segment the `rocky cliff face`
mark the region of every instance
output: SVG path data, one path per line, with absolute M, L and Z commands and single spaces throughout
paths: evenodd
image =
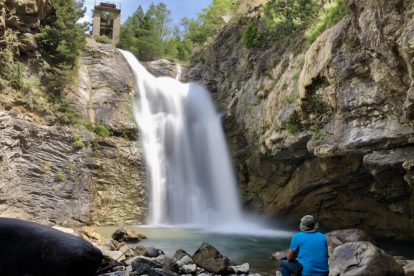
M 43 112 L 35 112 L 32 104 L 48 106 L 45 93 L 34 88 L 30 95 L 23 91 L 16 91 L 7 87 L 1 88 L 0 99 L 0 216 L 19 218 L 51 225 L 55 224 L 73 226 L 88 224 L 138 224 L 144 222 L 146 211 L 146 170 L 144 158 L 140 148 L 138 131 L 131 114 L 131 97 L 134 93 L 134 77 L 122 55 L 110 45 L 97 44 L 94 40 L 88 38 L 88 45 L 79 62 L 78 80 L 76 85 L 64 92 L 70 113 L 53 112 L 45 108 Z M 11 37 L 17 40 L 15 51 L 19 51 L 22 57 L 28 56 L 25 75 L 27 83 L 35 80 L 39 71 L 30 56 L 35 55 L 37 47 L 34 35 L 50 8 L 50 2 L 46 0 L 29 1 L 0 1 L 0 48 L 5 45 L 13 47 L 13 41 L 7 40 Z M 101 135 L 92 125 L 99 126 L 109 133 L 108 129 L 112 132 L 112 136 Z M 75 124 L 62 123 L 66 117 L 75 116 L 74 110 L 77 115 Z M 25 47 L 25 39 L 31 40 L 32 48 Z M 18 38 L 12 35 L 18 31 Z
M 246 23 L 256 20 L 258 15 L 253 9 L 236 23 L 230 24 L 223 28 L 214 43 L 193 59 L 198 65 L 191 69 L 191 78 L 207 86 L 211 91 L 218 105 L 227 112 L 225 119 L 225 127 L 237 167 L 240 191 L 246 207 L 268 216 L 278 215 L 295 224 L 303 214 L 314 214 L 325 227 L 338 229 L 358 226 L 377 237 L 391 237 L 405 239 L 414 239 L 414 202 L 413 189 L 414 163 L 414 79 L 413 68 L 414 9 L 412 1 L 396 0 L 347 0 L 351 13 L 332 28 L 326 31 L 311 46 L 297 46 L 295 52 L 280 48 L 262 48 L 251 51 L 245 49 L 241 36 Z

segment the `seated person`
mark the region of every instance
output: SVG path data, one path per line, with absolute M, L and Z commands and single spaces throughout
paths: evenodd
M 313 216 L 307 215 L 301 219 L 300 228 L 302 232 L 298 233 L 292 237 L 290 248 L 286 260 L 281 261 L 280 266 L 280 270 L 283 276 L 291 276 L 292 273 L 296 275 L 296 270 L 299 264 L 303 265 L 302 276 L 328 276 L 329 272 L 327 241 L 325 235 L 317 231 L 319 226 Z M 296 261 L 295 253 L 298 253 L 298 261 Z

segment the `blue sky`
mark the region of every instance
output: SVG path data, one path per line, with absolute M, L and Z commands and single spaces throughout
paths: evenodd
M 201 12 L 203 8 L 208 7 L 212 2 L 212 0 L 116 0 L 112 2 L 116 2 L 121 3 L 121 22 L 123 23 L 138 7 L 140 4 L 143 8 L 145 12 L 152 2 L 156 5 L 161 2 L 164 2 L 169 10 L 171 10 L 171 15 L 173 20 L 173 24 L 179 23 L 179 19 L 185 16 L 192 18 L 196 18 L 198 12 Z M 88 9 L 85 16 L 81 21 L 83 22 L 87 21 L 92 22 L 91 10 L 94 6 L 95 0 L 85 0 L 85 5 Z M 96 0 L 97 4 L 102 1 Z M 105 0 L 101 2 L 107 2 Z

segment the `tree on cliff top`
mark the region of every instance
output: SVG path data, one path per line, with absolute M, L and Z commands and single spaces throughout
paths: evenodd
M 66 84 L 71 82 L 74 78 L 78 58 L 86 43 L 84 32 L 87 28 L 87 24 L 77 24 L 78 20 L 84 16 L 86 10 L 83 6 L 84 0 L 79 1 L 71 0 L 52 0 L 53 10 L 52 14 L 46 18 L 42 24 L 41 31 L 37 36 L 42 56 L 49 66 L 45 75 L 45 82 L 48 89 L 58 95 Z

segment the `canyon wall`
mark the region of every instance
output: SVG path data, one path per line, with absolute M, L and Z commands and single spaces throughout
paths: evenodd
M 224 124 L 236 165 L 243 204 L 248 209 L 267 216 L 277 216 L 294 226 L 305 213 L 315 215 L 324 227 L 336 229 L 341 228 L 359 227 L 378 237 L 414 239 L 414 198 L 413 194 L 414 174 L 414 78 L 413 72 L 414 58 L 414 9 L 412 1 L 394 0 L 347 0 L 350 11 L 337 25 L 325 31 L 311 46 L 294 37 L 292 47 L 263 46 L 248 51 L 243 43 L 242 34 L 247 24 L 258 20 L 260 7 L 250 8 L 249 12 L 223 28 L 213 43 L 195 56 L 190 74 L 191 79 L 208 87 L 220 109 L 225 113 Z

